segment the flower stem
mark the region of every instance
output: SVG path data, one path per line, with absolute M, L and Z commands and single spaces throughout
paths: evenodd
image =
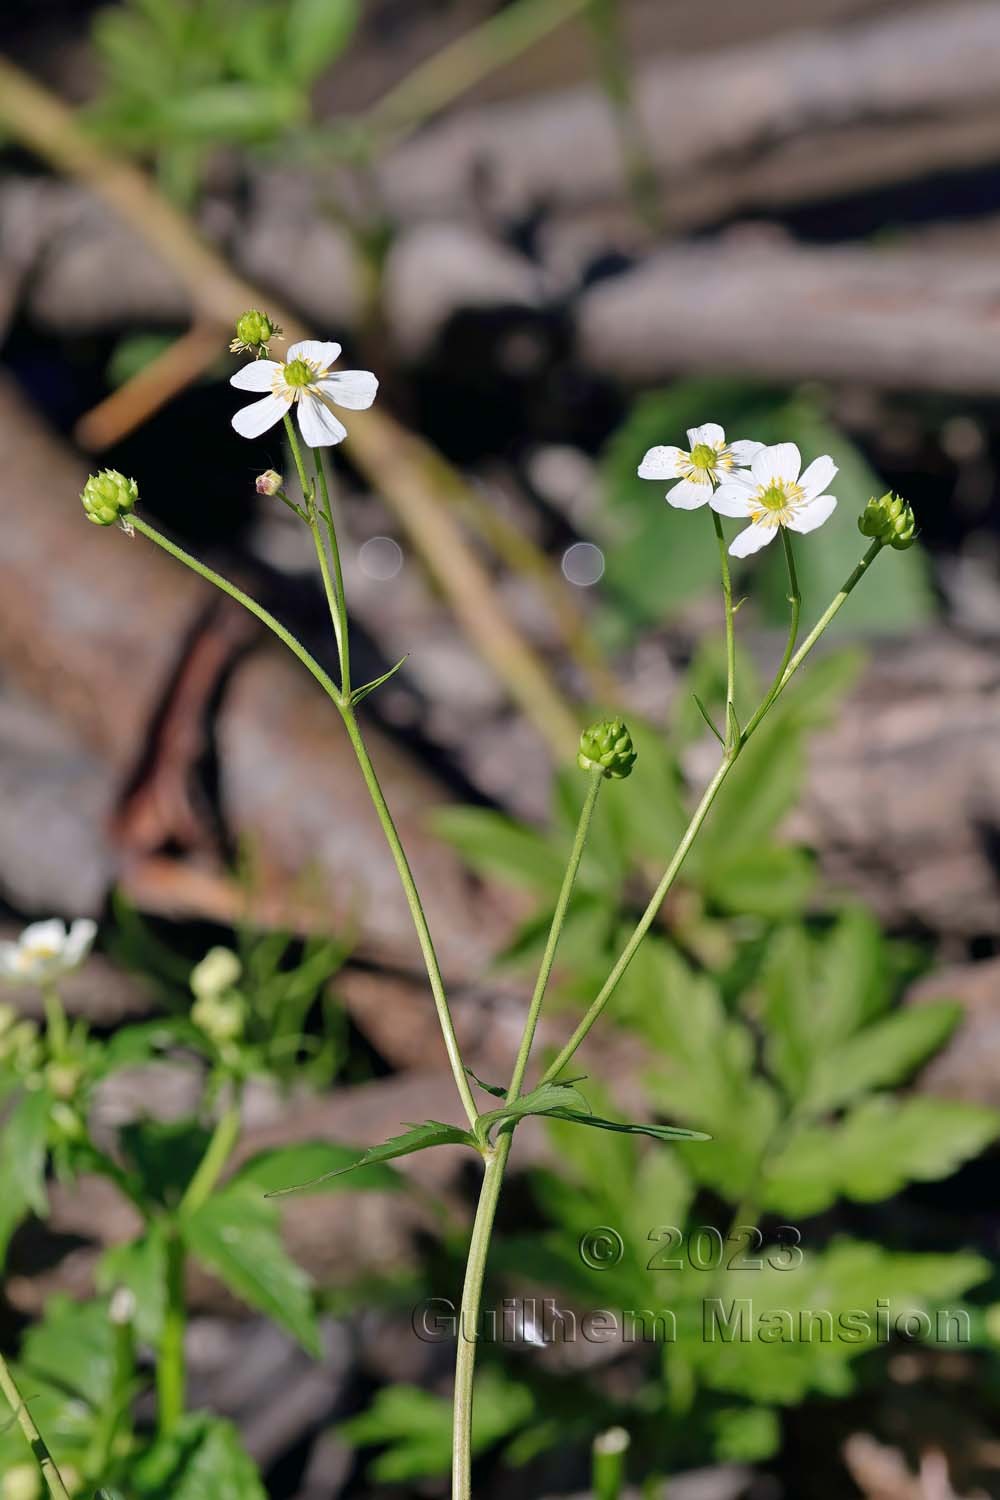
M 508 1104 L 517 1098 L 523 1081 L 542 1005 L 596 805 L 605 777 L 602 770 L 591 771 L 586 797 L 580 815 L 570 856 L 552 919 L 531 1002 L 506 1098 Z
M 347 607 L 340 551 L 330 497 L 323 450 L 319 450 L 317 458 L 317 473 L 322 501 L 322 517 L 326 528 L 334 572 L 337 619 L 334 626 L 337 632 L 340 661 L 342 694 L 346 700 L 351 697 L 351 680 Z
M 69 1500 L 69 1496 L 58 1469 L 44 1440 L 37 1428 L 20 1393 L 6 1361 L 0 1354 L 0 1388 L 12 1411 L 40 1470 L 53 1500 Z
M 471 1458 L 472 1412 L 478 1318 L 489 1247 L 504 1171 L 511 1147 L 512 1132 L 501 1133 L 494 1151 L 487 1158 L 467 1259 L 457 1335 L 452 1456 L 452 1500 L 471 1500 Z
M 224 1110 L 217 1122 L 207 1148 L 181 1199 L 178 1209 L 178 1217 L 193 1214 L 207 1201 L 215 1187 L 240 1134 L 242 1115 L 238 1099 Z
M 502 1133 L 496 1147 L 487 1159 L 467 1262 L 457 1339 L 453 1431 L 453 1500 L 467 1500 L 471 1493 L 471 1422 L 476 1350 L 476 1328 L 492 1228 L 513 1133 Z M 601 770 L 592 772 L 553 916 L 506 1097 L 508 1103 L 517 1098 L 524 1079 L 537 1024 L 600 791 L 605 778 Z
M 541 1083 L 551 1082 L 572 1057 L 598 1018 L 616 989 L 656 916 L 680 869 L 717 795 L 743 747 L 767 711 L 785 688 L 882 549 L 883 543 L 876 538 L 798 650 L 784 668 L 773 689 L 743 732 L 740 742 L 723 759 L 706 789 L 658 886 L 598 995 L 587 1010 L 568 1041 L 543 1076 Z M 792 578 L 793 590 L 797 590 L 793 565 Z
M 731 750 L 735 723 L 734 695 L 735 691 L 735 641 L 733 601 L 731 575 L 726 541 L 720 516 L 713 508 L 710 512 L 712 518 L 719 551 L 722 588 L 724 604 L 727 677 L 725 746 Z
M 461 1057 L 439 965 L 415 881 L 361 734 L 354 711 L 333 681 L 295 637 L 276 618 L 240 589 L 158 532 L 140 517 L 129 517 L 136 530 L 240 604 L 271 630 L 306 667 L 340 712 L 396 866 L 417 934 L 455 1082 L 471 1124 L 479 1117 Z
M 788 599 L 791 609 L 789 630 L 783 657 L 769 689 L 747 726 L 743 736 L 744 741 L 760 723 L 784 685 L 786 673 L 797 641 L 801 610 L 801 592 L 798 582 L 791 540 L 787 528 L 782 525 L 780 529 L 788 575 L 789 590 Z
M 161 1436 L 173 1432 L 183 1416 L 185 1404 L 186 1372 L 184 1342 L 186 1323 L 186 1308 L 184 1279 L 185 1249 L 176 1226 L 170 1226 L 166 1240 L 165 1303 L 163 1321 L 156 1361 L 156 1380 L 158 1429 Z

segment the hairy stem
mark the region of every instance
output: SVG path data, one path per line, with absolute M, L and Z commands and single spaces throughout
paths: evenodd
M 0 1388 L 10 1407 L 44 1479 L 53 1500 L 69 1500 L 69 1496 L 58 1469 L 44 1440 L 37 1428 L 15 1382 L 6 1360 L 0 1354 Z

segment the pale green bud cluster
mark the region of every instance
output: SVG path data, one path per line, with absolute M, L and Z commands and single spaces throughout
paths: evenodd
M 132 511 L 138 499 L 138 487 L 135 480 L 114 469 L 107 469 L 89 477 L 81 494 L 81 500 L 86 514 L 93 523 L 103 526 L 109 526 L 120 520 Z
M 282 329 L 265 313 L 256 309 L 250 309 L 241 315 L 237 321 L 235 331 L 236 335 L 229 346 L 232 353 L 245 352 L 262 353 L 266 354 L 270 340 L 280 335 Z
M 200 997 L 192 1007 L 191 1018 L 196 1027 L 220 1048 L 239 1040 L 243 1035 L 246 1019 L 246 1005 L 239 995 L 233 993 L 226 995 L 217 995 Z
M 636 753 L 629 731 L 621 718 L 615 718 L 595 723 L 582 732 L 577 758 L 579 767 L 586 771 L 601 770 L 606 777 L 622 780 L 630 774 L 636 758 Z
M 238 984 L 242 974 L 242 966 L 238 957 L 232 950 L 219 946 L 212 948 L 191 972 L 189 984 L 193 993 L 198 999 L 214 999 Z
M 879 540 L 897 550 L 904 550 L 912 545 L 916 539 L 916 523 L 912 507 L 898 495 L 889 492 L 878 498 L 870 498 L 858 521 L 859 529 L 863 535 Z

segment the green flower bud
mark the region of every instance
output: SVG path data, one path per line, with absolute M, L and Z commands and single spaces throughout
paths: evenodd
M 270 469 L 257 476 L 255 483 L 256 492 L 261 495 L 274 496 L 283 486 L 283 476 L 273 469 Z
M 916 523 L 912 507 L 898 495 L 888 492 L 877 499 L 871 497 L 857 522 L 862 535 L 878 539 L 897 550 L 906 550 L 916 539 Z
M 280 335 L 281 330 L 264 312 L 251 308 L 239 318 L 236 324 L 236 336 L 230 344 L 230 352 L 267 352 L 267 347 L 271 339 Z
M 622 719 L 617 718 L 598 722 L 585 729 L 581 735 L 577 759 L 579 767 L 586 771 L 601 769 L 606 777 L 622 779 L 630 774 L 637 755 L 630 734 Z
M 35 1463 L 20 1463 L 7 1468 L 0 1484 L 0 1500 L 41 1500 L 43 1486 L 40 1471 Z
M 246 1008 L 240 996 L 233 994 L 226 996 L 203 996 L 196 1001 L 191 1010 L 191 1020 L 208 1038 L 221 1048 L 239 1039 L 243 1033 L 246 1017 Z
M 66 1102 L 71 1101 L 78 1092 L 83 1075 L 83 1070 L 78 1064 L 67 1062 L 49 1062 L 44 1071 L 45 1082 L 50 1091 L 56 1099 Z
M 50 1124 L 54 1140 L 59 1143 L 73 1144 L 86 1139 L 87 1129 L 84 1120 L 74 1107 L 65 1102 L 55 1100 L 50 1109 Z
M 192 991 L 198 999 L 212 999 L 237 985 L 242 973 L 242 967 L 238 956 L 229 949 L 219 946 L 211 949 L 192 971 L 189 982 Z
M 112 525 L 132 511 L 138 498 L 138 487 L 134 479 L 124 476 L 120 471 L 109 469 L 89 477 L 80 497 L 86 514 L 93 523 L 103 526 Z

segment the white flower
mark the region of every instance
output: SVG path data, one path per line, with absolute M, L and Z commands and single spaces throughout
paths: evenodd
M 807 533 L 824 524 L 838 504 L 833 495 L 823 493 L 837 472 L 837 467 L 828 455 L 817 457 L 800 476 L 801 454 L 794 443 L 783 443 L 762 449 L 753 459 L 749 470 L 730 475 L 712 495 L 711 504 L 716 511 L 726 516 L 749 518 L 752 524 L 737 536 L 729 549 L 731 555 L 741 557 L 754 553 L 773 540 L 782 525 L 801 533 Z
M 16 941 L 0 942 L 0 978 L 9 982 L 38 985 L 51 983 L 77 967 L 89 953 L 97 931 L 96 923 L 85 918 L 74 921 L 68 932 L 64 921 L 55 918 L 32 924 L 25 928 Z
M 238 411 L 231 420 L 235 430 L 246 438 L 258 437 L 280 420 L 296 405 L 301 436 L 309 447 L 331 446 L 340 442 L 347 436 L 346 429 L 333 412 L 331 403 L 348 409 L 361 410 L 372 406 L 378 387 L 376 376 L 369 371 L 344 371 L 332 373 L 330 368 L 340 355 L 341 347 L 338 343 L 306 340 L 290 346 L 287 361 L 281 363 L 267 359 L 255 360 L 234 374 L 229 383 L 241 390 L 270 392 L 265 397 Z
M 656 446 L 647 452 L 638 470 L 639 477 L 653 480 L 680 479 L 666 494 L 667 503 L 682 509 L 694 509 L 708 501 L 714 485 L 721 483 L 737 465 L 748 465 L 763 445 L 750 439 L 726 443 L 724 428 L 714 423 L 686 430 L 690 448 L 686 451 L 672 446 Z

